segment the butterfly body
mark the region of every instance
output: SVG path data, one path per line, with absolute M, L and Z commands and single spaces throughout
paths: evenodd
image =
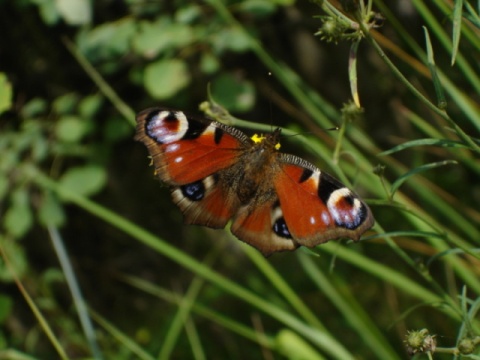
M 278 251 L 293 250 L 302 245 L 311 247 L 335 238 L 346 237 L 356 240 L 373 225 L 374 220 L 368 207 L 350 190 L 333 178 L 301 158 L 278 151 L 279 129 L 263 137 L 250 138 L 235 128 L 208 119 L 187 117 L 183 112 L 152 108 L 137 114 L 137 139 L 146 145 L 152 157 L 156 174 L 163 181 L 172 187 L 173 200 L 183 212 L 186 222 L 221 229 L 232 219 L 231 231 L 240 239 L 255 247 L 266 255 Z

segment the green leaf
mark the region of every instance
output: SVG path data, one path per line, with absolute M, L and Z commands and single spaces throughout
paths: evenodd
M 49 25 L 53 25 L 57 23 L 58 22 L 60 18 L 60 14 L 59 14 L 55 1 L 57 0 L 32 0 L 32 3 L 35 3 L 38 7 L 40 15 L 42 18 L 45 24 Z
M 0 72 L 0 114 L 10 109 L 12 105 L 12 89 L 11 84 L 8 80 L 6 75 L 5 74 Z
M 61 141 L 68 142 L 72 143 L 79 142 L 86 132 L 87 129 L 86 122 L 80 118 L 76 116 L 63 116 L 57 123 L 55 129 L 55 133 L 57 137 Z
M 58 227 L 65 223 L 65 214 L 63 208 L 60 203 L 57 197 L 50 192 L 46 192 L 38 210 L 38 216 L 40 223 L 47 227 L 52 225 Z
M 34 138 L 31 145 L 31 157 L 34 162 L 40 162 L 46 158 L 48 156 L 49 152 L 49 142 L 46 138 L 42 137 L 38 137 Z
M 217 57 L 215 57 L 212 53 L 208 52 L 204 52 L 201 56 L 200 63 L 200 67 L 203 73 L 207 74 L 211 74 L 215 72 L 220 68 L 220 64 Z
M 190 75 L 185 62 L 175 59 L 171 59 L 169 60 L 162 60 L 152 63 L 145 68 L 144 77 L 144 84 L 147 90 L 151 95 L 153 97 L 157 99 L 166 99 L 171 97 L 190 83 Z
M 222 52 L 226 50 L 230 50 L 236 52 L 244 52 L 250 50 L 250 42 L 251 40 L 248 34 L 236 27 L 230 27 L 232 28 L 227 28 L 215 34 L 212 38 L 212 45 L 216 52 Z
M 104 169 L 98 166 L 92 165 L 86 165 L 88 166 L 72 168 L 63 175 L 60 180 L 60 185 L 70 191 L 74 192 L 80 196 L 90 196 L 98 192 L 102 189 L 106 182 L 107 177 Z
M 79 100 L 79 96 L 77 94 L 73 93 L 68 93 L 66 94 L 61 96 L 55 99 L 53 103 L 53 108 L 55 112 L 56 113 L 61 115 L 64 114 L 68 114 L 73 112 Z
M 33 98 L 24 105 L 21 110 L 21 115 L 25 118 L 34 117 L 39 115 L 45 112 L 46 111 L 48 106 L 46 101 L 44 99 L 38 98 Z
M 196 20 L 200 18 L 202 15 L 202 9 L 200 5 L 196 4 L 184 4 L 183 6 L 179 7 L 175 14 L 175 22 L 180 23 L 185 23 L 183 24 L 191 23 Z
M 250 110 L 253 106 L 255 102 L 255 88 L 250 82 L 242 79 L 239 79 L 231 74 L 225 73 L 217 77 L 212 84 L 212 95 L 215 100 L 230 111 L 244 112 Z
M 195 37 L 192 28 L 188 25 L 177 23 L 171 23 L 170 19 L 165 18 L 161 18 L 154 22 L 148 22 L 144 21 L 140 25 L 138 33 L 133 40 L 134 50 L 143 56 L 150 58 L 155 57 L 158 53 L 162 53 L 172 48 L 181 48 L 185 47 L 194 41 Z
M 67 24 L 72 25 L 83 25 L 87 24 L 91 22 L 92 14 L 91 4 L 90 0 L 56 0 L 55 2 L 58 11 Z
M 92 118 L 99 110 L 103 102 L 103 97 L 99 94 L 95 94 L 93 95 L 87 96 L 82 99 L 79 104 L 79 114 L 84 118 Z
M 131 18 L 123 18 L 113 22 L 108 22 L 98 26 L 87 32 L 81 34 L 79 38 L 79 46 L 81 51 L 86 54 L 91 61 L 97 61 L 100 59 L 110 60 L 114 57 L 122 56 L 130 51 L 132 39 L 137 30 L 137 25 L 135 20 Z
M 33 217 L 30 205 L 28 192 L 25 188 L 21 188 L 14 191 L 11 198 L 11 206 L 7 210 L 3 222 L 5 228 L 8 233 L 16 238 L 20 238 L 28 232 L 33 223 Z
M 12 272 L 10 268 L 15 268 L 15 273 L 19 278 L 23 278 L 24 275 L 27 270 L 28 266 L 24 250 L 18 243 L 18 242 L 11 239 L 6 240 L 6 239 L 0 236 L 0 245 L 2 248 L 2 252 L 7 255 L 10 263 L 10 267 L 5 267 L 5 263 L 2 257 L 0 257 L 0 281 L 5 282 L 9 282 L 13 281 Z

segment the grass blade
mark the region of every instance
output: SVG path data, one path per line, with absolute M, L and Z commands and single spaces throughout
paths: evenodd
M 463 7 L 463 0 L 455 0 L 455 4 L 454 6 L 452 24 L 453 22 L 452 37 L 452 48 L 451 65 L 453 66 L 455 63 L 456 56 L 458 52 L 458 48 L 460 40 L 461 34 L 462 15 Z
M 410 177 L 419 173 L 436 168 L 442 166 L 453 164 L 458 164 L 458 162 L 453 160 L 447 160 L 443 161 L 426 164 L 419 167 L 413 169 L 409 171 L 400 177 L 392 184 L 391 189 L 391 195 L 392 199 L 394 195 L 398 188 Z

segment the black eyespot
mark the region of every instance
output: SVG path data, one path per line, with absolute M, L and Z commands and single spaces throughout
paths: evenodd
M 292 237 L 290 233 L 283 217 L 278 219 L 277 219 L 273 225 L 273 229 L 274 233 L 280 237 L 291 239 Z
M 199 201 L 203 199 L 205 195 L 205 187 L 202 180 L 196 182 L 184 185 L 180 187 L 181 190 L 183 195 L 187 198 L 192 201 Z
M 364 204 L 361 204 L 361 207 L 359 208 L 357 213 L 355 217 L 349 222 L 345 222 L 339 225 L 350 230 L 354 230 L 364 223 L 367 217 L 368 213 Z

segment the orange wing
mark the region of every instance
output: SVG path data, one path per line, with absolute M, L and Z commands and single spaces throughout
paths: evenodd
M 239 153 L 250 141 L 244 134 L 232 128 L 217 122 L 188 117 L 182 112 L 155 108 L 145 110 L 137 115 L 137 133 L 135 139 L 141 141 L 147 146 L 154 163 L 156 175 L 163 181 L 171 185 L 185 185 L 202 179 L 234 164 Z
M 285 222 L 289 232 L 298 244 L 311 247 L 330 240 L 344 237 L 356 240 L 367 230 L 373 226 L 374 219 L 368 206 L 353 192 L 329 175 L 323 172 L 304 160 L 291 155 L 281 154 L 281 170 L 273 181 Z
M 156 108 L 151 108 L 143 111 L 137 115 L 137 129 L 136 140 L 141 141 L 147 146 L 155 167 L 155 174 L 163 181 L 172 186 L 172 195 L 175 202 L 184 214 L 186 223 L 204 225 L 215 228 L 223 228 L 239 207 L 235 194 L 229 194 L 228 186 L 218 186 L 218 173 L 227 168 L 233 166 L 244 148 L 252 142 L 242 133 L 234 128 L 210 120 L 188 117 L 182 112 Z

